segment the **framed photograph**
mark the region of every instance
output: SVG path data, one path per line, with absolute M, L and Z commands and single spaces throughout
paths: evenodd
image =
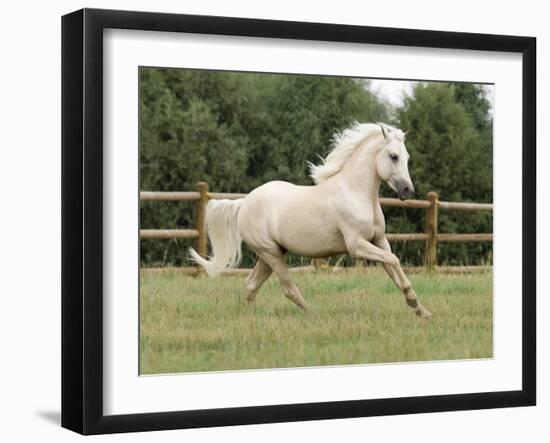
M 535 38 L 221 17 L 84 9 L 62 17 L 62 426 L 83 434 L 94 434 L 524 406 L 536 404 L 536 176 Z

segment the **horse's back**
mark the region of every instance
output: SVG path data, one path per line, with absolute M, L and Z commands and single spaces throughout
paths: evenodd
M 304 186 L 298 186 L 288 182 L 280 181 L 271 181 L 260 186 L 249 193 L 243 200 L 239 213 L 239 224 L 245 223 L 262 224 L 273 224 L 277 222 L 282 209 L 288 201 L 297 198 Z
M 292 183 L 284 181 L 270 181 L 256 188 L 251 192 L 249 193 L 247 197 L 263 196 L 268 195 L 268 196 L 277 195 L 281 196 L 289 192 L 301 190 L 305 190 L 310 188 L 313 186 L 302 186 L 296 185 Z

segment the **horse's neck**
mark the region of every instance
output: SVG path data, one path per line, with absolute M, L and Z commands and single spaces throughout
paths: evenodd
M 376 147 L 366 145 L 359 148 L 346 163 L 340 174 L 340 179 L 356 192 L 361 194 L 370 201 L 374 202 L 378 201 L 378 197 L 381 180 L 377 172 L 375 159 L 377 154 Z

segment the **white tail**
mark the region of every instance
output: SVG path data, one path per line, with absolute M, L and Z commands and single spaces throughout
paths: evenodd
M 237 219 L 238 212 L 241 205 L 242 199 L 237 200 L 211 200 L 207 203 L 205 222 L 207 228 L 212 250 L 212 255 L 207 259 L 203 258 L 191 247 L 189 251 L 191 260 L 203 267 L 209 276 L 216 276 L 228 269 L 238 266 L 241 259 L 241 244 L 242 240 L 238 232 Z

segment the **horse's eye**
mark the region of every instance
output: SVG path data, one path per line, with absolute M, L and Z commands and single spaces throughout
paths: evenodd
M 394 154 L 390 154 L 390 157 L 392 161 L 397 161 L 398 159 L 398 155 L 393 153 Z

